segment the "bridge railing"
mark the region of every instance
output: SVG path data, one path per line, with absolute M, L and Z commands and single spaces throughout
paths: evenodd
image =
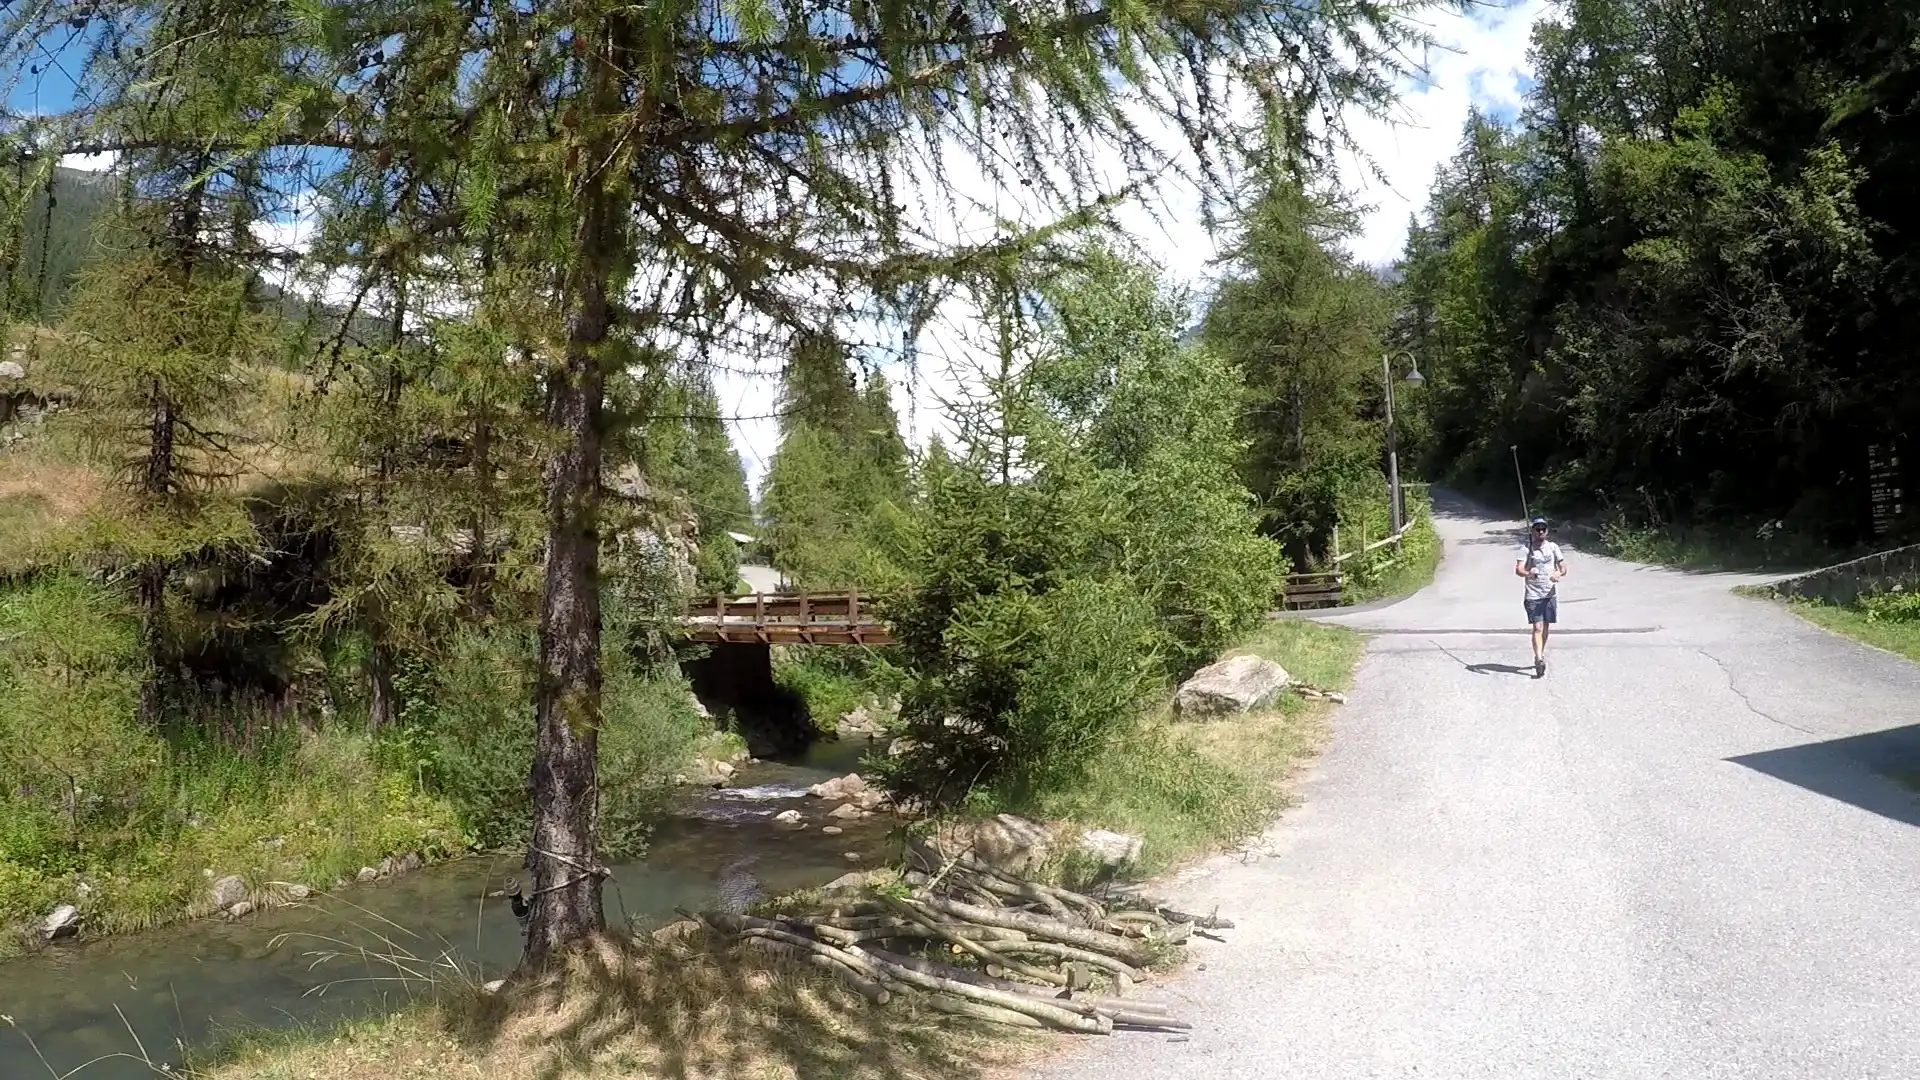
M 871 598 L 855 590 L 828 593 L 762 594 L 731 598 L 721 594 L 692 603 L 685 622 L 689 636 L 696 640 L 715 642 L 756 642 L 774 644 L 891 644 L 890 629 L 871 612 Z

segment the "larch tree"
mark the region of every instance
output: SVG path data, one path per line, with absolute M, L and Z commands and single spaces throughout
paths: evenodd
M 990 184 L 1025 187 L 1041 216 L 1097 220 L 1115 199 L 1166 174 L 1174 155 L 1149 134 L 1148 117 L 1167 121 L 1200 158 L 1199 179 L 1222 181 L 1250 154 L 1280 144 L 1310 162 L 1319 124 L 1337 128 L 1343 106 L 1386 107 L 1403 57 L 1425 39 L 1405 17 L 1421 3 L 1356 0 L 1306 6 L 1262 0 L 1178 0 L 1140 5 L 1022 0 L 776 3 L 675 0 L 642 8 L 600 0 L 475 0 L 338 4 L 309 0 L 289 6 L 289 42 L 315 43 L 314 66 L 326 68 L 256 115 L 251 141 L 328 147 L 380 169 L 405 156 L 438 155 L 453 161 L 452 199 L 376 250 L 511 219 L 512 242 L 494 256 L 517 266 L 546 384 L 545 575 L 534 713 L 532 904 L 524 958 L 531 967 L 602 931 L 604 867 L 597 852 L 602 470 L 610 376 L 678 354 L 759 351 L 768 339 L 831 330 L 855 308 L 1023 245 L 1024 231 L 1008 226 L 966 248 L 932 240 L 931 217 L 951 168 L 978 169 Z M 399 77 L 409 63 L 433 78 Z

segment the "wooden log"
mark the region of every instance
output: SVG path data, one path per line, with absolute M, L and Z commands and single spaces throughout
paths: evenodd
M 1067 976 L 1008 960 L 1001 954 L 963 936 L 949 932 L 936 920 L 902 901 L 889 899 L 890 904 L 904 915 L 913 919 L 934 934 L 987 962 L 997 961 L 1018 973 L 1036 981 L 1057 986 L 1069 985 Z
M 1047 1025 L 1039 1019 L 1027 1014 L 943 994 L 934 994 L 925 999 L 931 1008 L 953 1015 L 959 1015 L 1022 1028 L 1045 1029 Z
M 1044 1001 L 1017 993 L 925 973 L 911 967 L 876 958 L 863 946 L 854 946 L 849 951 L 862 956 L 895 980 L 936 993 L 948 993 L 988 1005 L 1023 1013 L 1057 1029 L 1092 1034 L 1112 1034 L 1113 1021 L 1103 1015 L 1088 1016 L 1061 1003 Z
M 985 946 L 997 955 L 1040 955 L 1093 965 L 1116 975 L 1124 976 L 1130 980 L 1136 980 L 1140 977 L 1137 969 L 1113 957 L 1053 942 L 1036 942 L 1031 940 L 1016 942 L 994 942 Z
M 1165 1003 L 1149 999 L 1121 999 L 1095 995 L 1074 995 L 1062 997 L 1061 992 L 989 976 L 918 957 L 901 955 L 870 947 L 862 947 L 868 954 L 927 974 L 1034 997 L 1082 1012 L 1122 1011 L 1168 1018 L 1172 1008 Z
M 970 852 L 963 852 L 960 865 L 978 875 L 994 879 L 1030 898 L 1038 898 L 1050 906 L 1061 905 L 1078 910 L 1094 921 L 1105 916 L 1104 907 L 1093 899 L 1073 891 L 1023 879 L 979 859 Z
M 865 942 L 898 939 L 936 937 L 935 933 L 918 923 L 894 919 L 860 929 L 844 929 L 836 925 L 818 922 L 808 922 L 809 928 L 821 938 L 843 946 Z M 948 931 L 975 941 L 1010 942 L 1027 940 L 1022 932 L 1000 928 L 941 923 Z
M 1058 942 L 1118 958 L 1136 967 L 1148 966 L 1153 958 L 1150 952 L 1128 940 L 1095 930 L 1071 926 L 1040 916 L 994 909 L 932 897 L 914 899 L 913 904 L 954 918 L 982 925 L 1021 930 L 1031 938 Z
M 785 942 L 767 937 L 746 936 L 741 938 L 743 945 L 796 962 L 827 970 L 875 1004 L 886 1005 L 891 999 L 891 993 L 880 983 L 866 977 L 832 957 L 813 952 Z

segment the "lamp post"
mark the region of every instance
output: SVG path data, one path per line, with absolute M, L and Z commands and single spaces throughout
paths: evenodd
M 1408 358 L 1410 370 L 1404 381 L 1417 386 L 1425 381 L 1417 366 L 1417 360 L 1409 350 L 1383 353 L 1382 358 L 1386 413 L 1388 468 L 1390 491 L 1390 514 L 1393 532 L 1397 534 L 1404 525 L 1404 505 L 1397 464 L 1397 435 L 1393 409 L 1394 394 L 1391 362 L 1397 355 Z

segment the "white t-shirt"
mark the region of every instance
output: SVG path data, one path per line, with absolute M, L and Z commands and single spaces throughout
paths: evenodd
M 1529 543 L 1521 547 L 1517 553 L 1519 560 L 1525 563 L 1527 572 L 1524 596 L 1529 599 L 1542 599 L 1555 593 L 1556 584 L 1551 577 L 1555 569 L 1563 560 L 1561 551 L 1555 542 L 1548 540 L 1536 546 Z

